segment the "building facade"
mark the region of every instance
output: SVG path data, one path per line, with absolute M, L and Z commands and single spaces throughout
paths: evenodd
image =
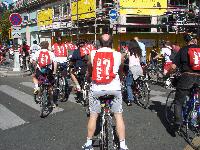
M 140 1 L 124 0 L 18 0 L 16 3 L 13 11 L 21 14 L 23 21 L 21 28 L 21 40 L 25 39 L 30 46 L 35 39 L 39 42 L 46 40 L 51 44 L 55 41 L 55 37 L 61 36 L 63 41 L 75 41 L 83 38 L 94 41 L 105 31 L 110 32 L 114 37 L 114 46 L 115 48 L 122 42 L 129 40 L 134 36 L 138 36 L 147 46 L 147 48 L 158 45 L 162 40 L 169 39 L 173 42 L 182 41 L 180 34 L 187 32 L 193 32 L 198 33 L 200 32 L 199 25 L 199 1 L 195 0 L 144 0 Z

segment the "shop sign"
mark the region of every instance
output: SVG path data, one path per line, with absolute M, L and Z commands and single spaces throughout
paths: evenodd
M 73 22 L 75 20 L 77 20 L 77 15 L 78 13 L 78 18 L 81 20 L 85 19 L 96 18 L 96 11 L 95 13 L 96 7 L 96 0 L 77 0 L 73 2 L 72 3 L 72 10 L 71 15 L 72 13 L 72 18 Z
M 54 29 L 59 29 L 61 26 L 61 22 L 53 22 L 52 27 Z
M 155 16 L 159 15 L 163 15 L 167 10 L 167 0 L 120 0 L 120 14 L 123 15 L 129 14 L 146 15 Z
M 44 10 L 39 10 L 37 13 L 37 25 L 40 26 L 47 25 L 45 26 L 50 25 L 53 23 L 53 9 L 45 9 L 47 10 L 42 9 Z

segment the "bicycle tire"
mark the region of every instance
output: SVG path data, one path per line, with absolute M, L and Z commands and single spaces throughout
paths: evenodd
M 113 128 L 112 117 L 109 115 L 105 117 L 106 121 L 106 135 L 105 133 L 106 137 L 106 142 L 107 150 L 115 150 L 116 148 L 115 141 L 114 143 L 115 140 Z
M 156 82 L 157 84 L 158 80 L 158 74 L 157 70 L 153 69 L 148 70 L 148 74 L 147 72 L 148 76 L 148 80 L 152 82 Z
M 170 91 L 170 92 L 167 97 L 165 107 L 165 118 L 167 122 L 170 126 L 173 126 L 175 121 L 175 114 L 174 109 L 175 105 L 174 98 L 175 94 L 174 96 L 175 92 L 175 90 L 174 90 Z
M 83 86 L 82 93 L 84 104 L 84 105 L 86 108 L 89 104 L 89 95 L 88 97 L 89 92 L 88 89 L 89 91 L 88 86 L 86 82 Z
M 195 149 L 196 148 L 194 144 L 192 142 L 195 137 L 199 137 L 200 135 L 199 127 L 198 126 L 196 127 L 191 123 L 192 113 L 193 109 L 191 109 L 188 114 L 187 116 L 186 127 L 186 139 L 189 144 Z
M 105 140 L 106 142 L 105 137 L 105 126 L 106 128 L 105 123 L 105 119 L 104 121 L 101 117 L 100 123 L 101 121 L 101 128 L 99 140 L 99 144 L 100 150 L 106 150 L 106 149 Z
M 43 118 L 47 116 L 48 116 L 48 115 L 50 112 L 50 106 L 49 108 L 50 104 L 50 101 L 49 103 L 47 91 L 48 90 L 44 89 L 40 92 L 42 92 L 41 95 L 41 99 L 40 108 L 41 106 L 40 111 L 40 117 Z
M 68 82 L 66 78 L 65 77 L 61 77 L 60 80 L 62 81 L 60 85 L 59 83 L 59 87 L 60 91 L 59 94 L 61 98 L 60 97 L 60 101 L 64 102 L 68 100 L 68 95 L 69 91 L 67 90 L 69 90 L 68 86 Z
M 149 86 L 147 82 L 143 80 L 140 80 L 139 83 L 139 91 L 138 100 L 141 106 L 146 109 L 147 107 L 148 109 L 150 98 L 150 91 Z

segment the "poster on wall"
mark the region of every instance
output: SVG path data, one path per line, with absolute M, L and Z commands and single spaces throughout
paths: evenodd
M 163 15 L 167 10 L 167 0 L 120 0 L 120 14 L 124 15 L 129 14 L 146 15 L 155 16 L 159 15 Z
M 73 2 L 72 3 L 72 8 L 71 12 L 72 16 L 72 20 L 77 20 L 77 16 L 79 20 L 83 19 L 96 18 L 96 11 L 95 13 L 96 7 L 96 1 L 94 0 L 77 0 Z M 78 17 L 77 15 L 78 12 Z

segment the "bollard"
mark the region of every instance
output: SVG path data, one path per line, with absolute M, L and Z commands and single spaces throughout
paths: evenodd
M 20 71 L 21 69 L 20 70 L 19 56 L 19 51 L 18 50 L 14 50 L 14 66 L 13 71 Z

